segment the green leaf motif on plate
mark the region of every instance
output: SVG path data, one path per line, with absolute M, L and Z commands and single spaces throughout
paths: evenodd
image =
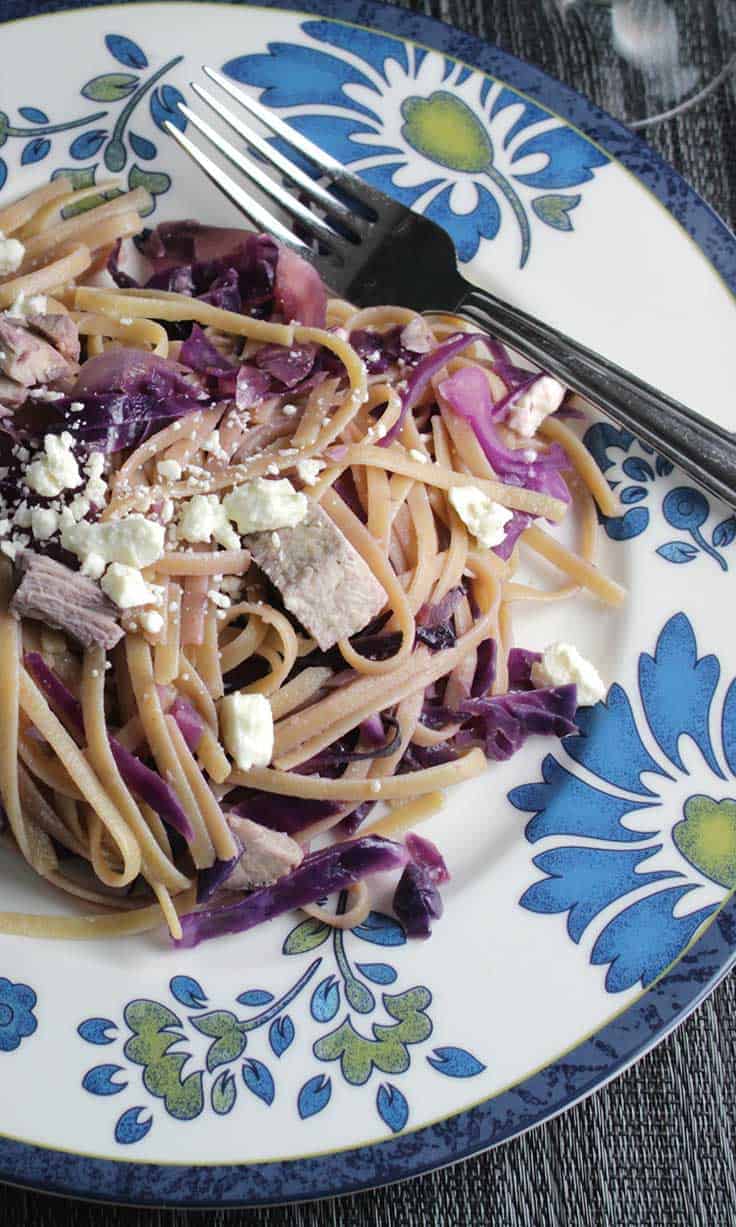
M 107 73 L 96 77 L 89 81 L 81 90 L 83 96 L 93 101 L 109 103 L 119 101 L 133 93 L 139 83 L 140 78 L 132 74 L 126 73 Z
M 430 991 L 424 986 L 416 986 L 396 995 L 385 994 L 383 1000 L 386 1011 L 397 1022 L 389 1025 L 374 1023 L 372 1029 L 374 1038 L 365 1037 L 357 1032 L 348 1016 L 336 1030 L 318 1040 L 313 1049 L 315 1056 L 326 1062 L 339 1061 L 344 1079 L 353 1085 L 362 1085 L 368 1080 L 374 1067 L 387 1074 L 398 1074 L 406 1071 L 410 1065 L 409 1046 L 423 1042 L 431 1034 L 432 1024 L 426 1012 L 432 998 Z

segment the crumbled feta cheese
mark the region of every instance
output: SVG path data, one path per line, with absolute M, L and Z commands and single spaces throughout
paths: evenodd
M 219 709 L 220 725 L 224 744 L 226 749 L 240 769 L 246 771 L 255 766 L 261 767 L 269 764 L 272 756 L 274 739 L 272 714 L 269 700 L 263 694 L 234 692 L 221 700 Z
M 192 543 L 207 543 L 213 539 L 225 548 L 232 549 L 240 549 L 240 540 L 230 524 L 224 506 L 215 494 L 207 495 L 195 495 L 183 504 L 180 513 L 177 530 L 179 538 Z
M 93 552 L 86 555 L 81 568 L 81 573 L 93 579 L 98 579 L 103 575 L 106 564 L 105 558 L 101 555 Z
M 223 506 L 229 518 L 234 520 L 241 534 L 292 527 L 301 522 L 307 514 L 308 504 L 306 495 L 296 491 L 288 479 L 270 481 L 262 478 L 256 478 L 232 490 L 223 500 Z
M 69 406 L 69 411 L 72 413 L 78 413 L 83 411 L 84 407 L 83 402 L 79 401 L 72 401 Z
M 10 531 L 11 527 L 11 523 L 9 519 L 0 519 L 0 536 L 6 536 Z
M 75 523 L 84 520 L 90 510 L 91 505 L 89 499 L 83 494 L 79 494 L 74 497 L 69 505 L 69 509 L 72 517 Z
M 33 537 L 37 540 L 45 540 L 49 538 L 57 531 L 58 525 L 58 514 L 50 508 L 34 507 L 31 513 L 31 526 Z
M 157 462 L 156 467 L 159 475 L 165 479 L 171 481 L 178 481 L 181 477 L 182 471 L 181 465 L 174 459 L 165 459 Z
M 14 560 L 19 546 L 12 541 L 5 541 L 0 542 L 0 549 L 6 556 L 12 560 Z
M 160 519 L 163 524 L 167 524 L 172 520 L 175 509 L 174 500 L 168 497 L 162 501 L 160 512 Z
M 22 500 L 15 511 L 13 518 L 13 522 L 16 527 L 26 528 L 30 527 L 32 520 L 32 513 L 25 500 Z
M 63 432 L 60 436 L 47 434 L 44 439 L 44 452 L 31 462 L 24 476 L 28 484 L 35 492 L 44 497 L 54 498 L 66 489 L 74 489 L 83 483 L 72 447 L 72 439 L 68 432 Z
M 162 589 L 148 584 L 139 570 L 135 567 L 115 562 L 108 567 L 101 581 L 101 588 L 118 607 L 124 609 L 154 604 L 161 600 Z
M 272 530 L 271 535 L 271 541 L 274 548 L 278 550 L 280 548 L 281 542 L 278 532 Z
M 287 403 L 281 407 L 281 412 L 287 417 L 292 417 L 296 415 L 298 411 L 298 407 L 295 404 Z
M 84 494 L 88 501 L 98 507 L 104 507 L 107 494 L 107 484 L 105 480 L 99 477 L 91 477 L 87 482 L 85 487 Z
M 119 321 L 121 325 L 126 326 L 131 326 L 134 322 L 133 317 L 120 317 Z
M 219 430 L 215 429 L 205 438 L 201 445 L 203 451 L 211 454 L 218 458 L 222 458 L 227 455 L 222 447 Z
M 158 634 L 163 628 L 164 624 L 164 620 L 161 614 L 156 611 L 144 611 L 140 616 L 139 620 L 141 625 L 145 631 L 151 634 Z
M 233 599 L 237 599 L 241 594 L 243 586 L 242 578 L 238 576 L 226 576 L 221 583 L 221 590 L 229 595 Z
M 26 299 L 24 291 L 20 291 L 16 298 L 10 307 L 6 309 L 6 314 L 12 318 L 24 318 L 33 314 L 38 314 L 42 315 L 47 313 L 47 299 L 45 295 L 33 295 L 30 299 Z
M 270 463 L 266 469 L 266 473 L 271 476 L 278 476 L 279 472 L 280 472 L 279 467 L 276 463 Z
M 499 545 L 506 536 L 506 526 L 514 514 L 476 487 L 470 486 L 453 486 L 449 492 L 449 501 L 465 525 L 481 544 L 489 548 Z
M 105 456 L 102 452 L 93 451 L 90 454 L 84 466 L 84 471 L 87 476 L 91 478 L 100 478 L 104 472 L 105 464 Z
M 0 276 L 5 276 L 16 272 L 22 263 L 25 255 L 25 248 L 22 242 L 13 238 L 6 238 L 0 230 Z
M 424 464 L 429 462 L 429 457 L 423 452 L 415 448 L 411 448 L 408 453 L 409 457 L 417 463 Z
M 313 486 L 316 482 L 319 474 L 325 467 L 324 462 L 313 458 L 299 460 L 296 466 L 298 476 L 306 485 Z
M 508 418 L 508 425 L 523 437 L 532 437 L 545 417 L 554 412 L 559 408 L 565 395 L 565 387 L 549 375 L 542 375 L 513 403 Z
M 221 609 L 226 609 L 230 607 L 231 601 L 227 595 L 214 589 L 208 591 L 207 595 L 210 602 Z
M 163 525 L 138 513 L 134 513 L 121 519 L 91 523 L 86 521 L 65 527 L 62 533 L 62 545 L 83 560 L 90 554 L 100 555 L 106 562 L 116 562 L 139 568 L 150 566 L 163 556 L 165 531 Z
M 44 387 L 40 387 L 31 390 L 28 395 L 33 399 L 46 402 L 54 402 L 64 398 L 64 393 Z
M 577 688 L 577 702 L 579 706 L 591 706 L 604 699 L 606 694 L 606 687 L 594 665 L 583 656 L 574 645 L 558 642 L 548 646 L 543 653 L 541 661 L 533 663 L 531 674 L 531 680 L 535 686 L 561 686 L 573 683 Z

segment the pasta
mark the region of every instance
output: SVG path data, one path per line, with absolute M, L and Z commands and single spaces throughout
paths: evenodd
M 564 415 L 565 389 L 514 364 L 502 348 L 452 316 L 421 316 L 403 307 L 360 309 L 328 296 L 314 270 L 267 238 L 175 222 L 144 233 L 145 190 L 124 193 L 114 182 L 79 190 L 63 177 L 0 210 L 0 242 L 16 260 L 0 278 L 0 444 L 4 469 L 0 565 L 1 785 L 6 846 L 60 891 L 102 911 L 54 917 L 0 913 L 0 931 L 55 939 L 137 935 L 165 922 L 174 941 L 188 941 L 239 928 L 296 904 L 326 923 L 349 928 L 365 918 L 372 898 L 364 877 L 376 869 L 401 868 L 394 908 L 409 932 L 426 936 L 446 871 L 438 849 L 410 833 L 401 847 L 394 839 L 442 808 L 445 791 L 514 752 L 534 731 L 563 737 L 597 674 L 565 644 L 552 656 L 513 647 L 513 608 L 521 602 L 573 599 L 582 591 L 612 607 L 624 601 L 624 590 L 596 566 L 597 509 L 611 516 L 616 499 Z M 525 556 L 541 558 L 561 579 L 549 590 L 518 577 Z M 569 517 L 577 524 L 578 548 L 562 544 L 554 527 Z M 344 887 L 337 910 L 320 901 L 334 879 Z M 390 809 L 366 822 L 380 802 Z

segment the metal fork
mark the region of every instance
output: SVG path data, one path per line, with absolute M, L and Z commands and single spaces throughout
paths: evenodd
M 260 160 L 247 156 L 188 106 L 180 102 L 179 109 L 193 127 L 244 177 L 315 240 L 309 244 L 287 227 L 173 124 L 165 124 L 171 135 L 212 181 L 256 227 L 267 231 L 314 264 L 330 288 L 363 307 L 392 302 L 421 311 L 443 311 L 464 316 L 555 377 L 672 461 L 718 498 L 736 509 L 736 436 L 544 322 L 465 280 L 458 271 L 454 247 L 448 234 L 436 224 L 377 191 L 211 67 L 204 66 L 204 73 L 225 93 L 311 167 L 312 175 L 284 154 L 220 99 L 194 81 L 193 92 L 225 122 Z M 263 160 L 278 171 L 290 185 L 290 190 L 264 172 Z

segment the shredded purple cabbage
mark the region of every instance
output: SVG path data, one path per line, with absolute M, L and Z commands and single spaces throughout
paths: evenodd
M 522 648 L 512 648 L 508 654 L 508 665 L 509 685 L 510 689 L 520 690 L 532 688 L 531 672 L 533 664 L 541 661 L 542 653 Z
M 417 625 L 428 628 L 432 628 L 448 621 L 456 608 L 465 595 L 464 590 L 461 586 L 451 587 L 438 603 L 422 605 L 416 616 Z
M 375 835 L 340 843 L 306 856 L 301 864 L 270 886 L 261 888 L 232 904 L 216 909 L 208 909 L 182 917 L 183 936 L 179 944 L 187 948 L 196 946 L 200 941 L 227 934 L 243 932 L 277 916 L 341 890 L 374 873 L 392 871 L 405 865 L 409 854 L 403 846 Z
M 242 857 L 243 851 L 242 845 L 239 852 L 233 857 L 225 860 L 216 859 L 212 866 L 198 870 L 197 877 L 197 884 L 196 903 L 201 904 L 209 901 L 212 897 L 222 886 L 232 874 Z
M 450 880 L 450 875 L 443 857 L 436 845 L 428 839 L 413 832 L 409 832 L 405 839 L 405 845 L 412 861 L 427 870 L 435 884 L 441 884 Z
M 578 731 L 573 719 L 577 704 L 576 685 L 565 686 L 527 691 L 511 691 L 502 695 L 465 699 L 454 710 L 435 704 L 425 704 L 421 719 L 430 728 L 440 729 L 449 724 L 461 722 L 463 726 L 453 740 L 456 748 L 481 743 L 488 758 L 496 760 L 507 760 L 520 748 L 530 734 L 553 735 L 561 738 Z
M 317 822 L 337 815 L 343 807 L 343 803 L 336 801 L 325 801 L 307 798 L 294 798 L 253 790 L 243 796 L 242 790 L 238 790 L 232 795 L 233 803 L 228 799 L 224 802 L 227 812 L 239 817 L 249 819 L 264 827 L 290 835 L 296 835 Z
M 318 350 L 317 346 L 313 345 L 294 346 L 290 347 L 276 344 L 268 344 L 260 347 L 254 358 L 256 366 L 270 375 L 287 389 L 292 390 L 309 376 L 314 365 Z
M 194 840 L 194 832 L 187 816 L 173 791 L 165 781 L 113 737 L 108 735 L 111 751 L 121 775 L 126 784 L 157 812 L 161 819 L 177 831 L 188 841 Z M 81 704 L 74 697 L 55 672 L 51 670 L 40 653 L 30 652 L 24 655 L 24 663 L 54 708 L 63 713 L 69 723 L 80 733 L 84 734 L 84 724 Z
M 194 706 L 186 699 L 178 694 L 169 710 L 169 714 L 174 718 L 190 751 L 195 754 L 199 746 L 204 728 L 204 721 Z
M 85 361 L 70 394 L 79 400 L 91 394 L 99 393 L 122 392 L 134 395 L 141 394 L 158 399 L 180 395 L 196 398 L 201 390 L 188 382 L 186 369 L 181 365 L 145 350 L 132 348 L 110 349 Z
M 189 337 L 183 342 L 180 352 L 180 362 L 195 371 L 202 374 L 217 377 L 223 373 L 234 370 L 234 364 L 224 355 L 217 348 L 198 324 L 194 323 Z
M 470 691 L 470 697 L 475 698 L 484 696 L 490 689 L 495 679 L 496 671 L 497 645 L 495 639 L 489 638 L 479 644 L 476 654 L 476 668 Z
M 423 866 L 412 861 L 404 869 L 393 896 L 392 907 L 408 936 L 416 938 L 425 939 L 431 935 L 431 923 L 442 916 L 443 904 L 438 888 L 429 870 Z
M 571 466 L 564 450 L 555 443 L 545 452 L 536 453 L 534 459 L 524 459 L 525 449 L 511 450 L 501 442 L 494 425 L 495 412 L 487 379 L 478 367 L 463 367 L 439 384 L 442 413 L 452 412 L 470 424 L 488 460 L 501 480 L 533 490 L 544 492 L 565 502 L 571 501 L 569 491 L 560 471 Z M 516 537 L 524 529 L 517 526 Z
M 307 326 L 324 327 L 327 301 L 327 291 L 317 270 L 304 259 L 288 248 L 281 246 L 278 250 L 274 289 L 276 306 L 286 322 L 294 321 Z

